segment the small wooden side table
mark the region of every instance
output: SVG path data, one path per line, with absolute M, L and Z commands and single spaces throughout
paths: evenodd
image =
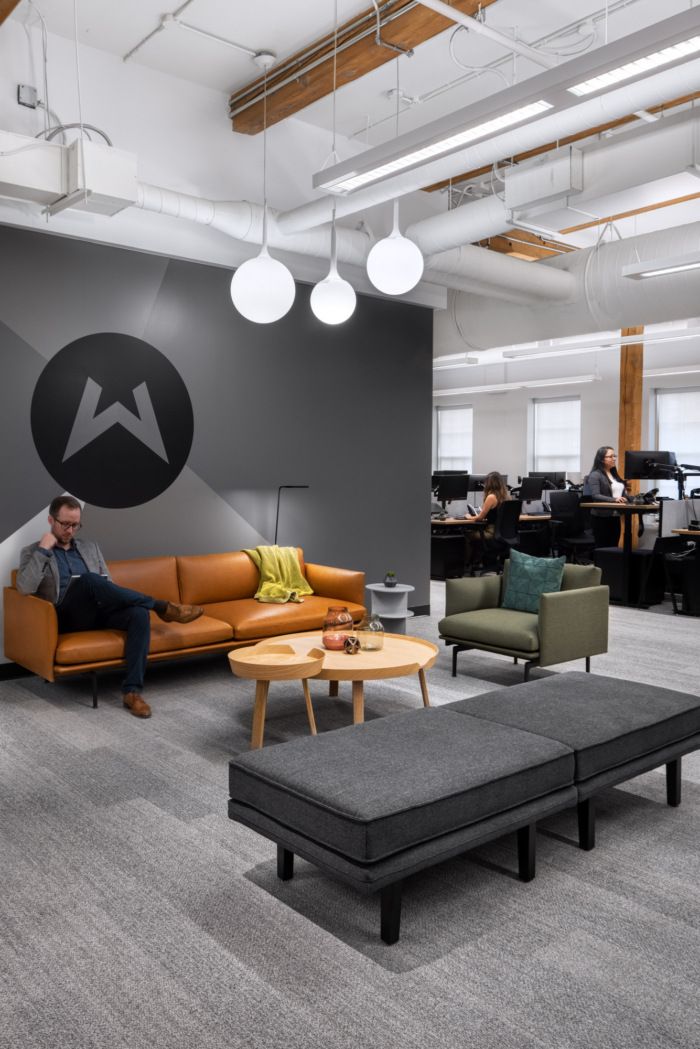
M 301 680 L 311 734 L 316 735 L 317 731 L 309 687 L 307 679 L 318 674 L 323 666 L 325 651 L 319 648 L 312 648 L 305 654 L 297 652 L 291 645 L 272 643 L 263 649 L 258 646 L 231 651 L 228 656 L 232 672 L 242 678 L 256 680 L 256 685 L 252 732 L 250 749 L 260 749 L 263 745 L 267 698 L 271 681 Z

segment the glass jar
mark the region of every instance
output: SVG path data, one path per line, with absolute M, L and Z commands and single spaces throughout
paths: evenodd
M 373 614 L 363 620 L 356 630 L 356 634 L 360 642 L 361 649 L 367 651 L 375 651 L 383 648 L 384 638 L 384 629 L 382 621 L 377 614 Z
M 346 638 L 353 633 L 353 619 L 346 606 L 330 606 L 327 611 L 323 624 L 322 639 L 323 646 L 329 650 L 340 651 L 344 649 Z

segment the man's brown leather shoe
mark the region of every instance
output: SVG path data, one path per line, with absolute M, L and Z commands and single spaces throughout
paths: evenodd
M 204 610 L 200 606 L 177 604 L 172 602 L 168 602 L 165 609 L 161 612 L 156 613 L 162 620 L 167 622 L 188 623 L 194 621 L 202 615 Z
M 133 692 L 123 694 L 123 704 L 134 716 L 142 718 L 147 718 L 151 717 L 151 709 L 139 693 Z

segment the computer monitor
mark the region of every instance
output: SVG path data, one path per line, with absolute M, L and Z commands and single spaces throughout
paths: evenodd
M 540 477 L 531 475 L 522 479 L 520 486 L 520 492 L 519 497 L 522 502 L 541 500 L 543 491 L 543 483 Z
M 624 473 L 625 479 L 651 479 L 664 478 L 671 479 L 675 478 L 676 456 L 674 452 L 649 450 L 649 451 L 636 450 L 626 452 Z
M 481 474 L 475 474 L 471 473 L 469 480 L 469 491 L 483 491 L 484 483 L 486 479 L 487 475 Z
M 566 471 L 529 471 L 529 477 L 538 478 L 549 481 L 555 489 L 563 488 L 565 487 Z
M 433 475 L 433 489 L 436 498 L 445 509 L 446 503 L 456 500 L 467 500 L 469 488 L 469 473 L 438 473 Z

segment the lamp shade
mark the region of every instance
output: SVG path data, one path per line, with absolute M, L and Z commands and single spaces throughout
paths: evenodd
M 314 286 L 311 294 L 310 303 L 312 311 L 317 318 L 325 324 L 334 325 L 344 323 L 353 313 L 356 306 L 356 295 L 354 289 L 347 281 L 340 277 L 337 271 L 332 267 L 327 277 Z
M 234 305 L 239 312 L 250 321 L 263 324 L 275 322 L 283 317 L 290 309 L 294 301 L 296 289 L 294 280 L 289 270 L 280 262 L 272 258 L 264 246 L 259 255 L 245 262 L 234 272 L 231 282 L 231 297 Z
M 415 287 L 422 277 L 424 266 L 423 257 L 418 247 L 411 241 L 399 233 L 394 232 L 374 245 L 369 253 L 367 260 L 367 273 L 371 282 L 379 291 L 392 295 L 404 294 Z

